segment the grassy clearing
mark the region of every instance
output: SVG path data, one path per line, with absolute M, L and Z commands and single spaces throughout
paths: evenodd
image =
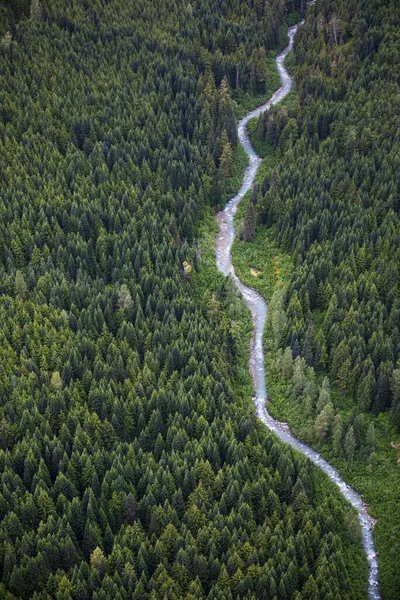
M 289 256 L 279 251 L 274 240 L 273 231 L 263 231 L 260 227 L 256 232 L 251 243 L 240 241 L 236 238 L 232 248 L 232 256 L 236 273 L 245 285 L 257 288 L 268 302 L 276 288 L 283 285 L 291 271 L 291 261 Z M 243 215 L 237 215 L 236 222 L 237 231 L 241 226 L 243 219 Z M 258 273 L 256 276 L 254 272 Z

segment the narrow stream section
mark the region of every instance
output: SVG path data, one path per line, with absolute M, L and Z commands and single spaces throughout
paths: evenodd
M 251 344 L 250 361 L 250 370 L 253 380 L 256 394 L 254 398 L 257 414 L 261 421 L 283 441 L 289 444 L 319 466 L 339 488 L 343 495 L 357 511 L 362 530 L 362 541 L 369 565 L 369 575 L 368 591 L 370 600 L 379 600 L 377 555 L 375 550 L 372 529 L 374 521 L 368 514 L 366 507 L 358 493 L 345 483 L 338 473 L 320 454 L 292 435 L 288 425 L 275 420 L 269 414 L 266 407 L 267 396 L 262 338 L 267 316 L 267 305 L 261 294 L 255 289 L 246 287 L 235 274 L 231 256 L 231 248 L 235 235 L 233 218 L 240 201 L 251 188 L 261 161 L 251 145 L 246 126 L 249 120 L 256 117 L 286 96 L 292 87 L 292 81 L 284 66 L 284 59 L 293 46 L 293 41 L 298 25 L 288 29 L 289 44 L 276 60 L 281 80 L 281 86 L 274 94 L 267 103 L 248 113 L 238 124 L 238 134 L 241 145 L 249 157 L 249 161 L 240 190 L 227 204 L 224 210 L 216 215 L 219 226 L 219 231 L 216 242 L 216 260 L 218 269 L 226 276 L 230 275 L 252 313 L 254 328 Z

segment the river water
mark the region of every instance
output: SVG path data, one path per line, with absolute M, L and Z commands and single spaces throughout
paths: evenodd
M 289 444 L 322 469 L 339 488 L 343 495 L 357 511 L 362 530 L 362 544 L 367 557 L 369 568 L 368 592 L 370 600 L 379 600 L 377 555 L 375 550 L 372 529 L 374 521 L 369 515 L 360 495 L 343 480 L 338 473 L 320 454 L 292 435 L 288 425 L 275 420 L 269 414 L 266 407 L 267 395 L 262 338 L 267 316 L 267 305 L 261 294 L 255 289 L 246 287 L 235 274 L 231 256 L 231 248 L 235 235 L 233 219 L 240 201 L 251 188 L 261 161 L 251 145 L 246 126 L 249 120 L 256 117 L 286 96 L 292 87 L 292 81 L 284 65 L 284 59 L 293 46 L 293 41 L 298 25 L 288 29 L 289 44 L 276 60 L 281 80 L 281 86 L 265 104 L 250 112 L 238 123 L 238 131 L 239 141 L 250 159 L 239 191 L 227 204 L 224 210 L 217 214 L 219 229 L 216 242 L 216 260 L 218 269 L 226 276 L 230 275 L 252 313 L 254 330 L 251 342 L 250 363 L 250 371 L 253 379 L 255 390 L 254 400 L 257 414 L 261 421 L 284 442 Z

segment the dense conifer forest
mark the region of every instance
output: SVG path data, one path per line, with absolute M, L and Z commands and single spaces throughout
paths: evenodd
M 366 597 L 366 573 L 355 516 L 327 481 L 304 459 L 273 438 L 257 421 L 249 399 L 237 380 L 238 343 L 232 310 L 243 310 L 230 285 L 219 278 L 200 293 L 196 282 L 203 260 L 194 242 L 209 203 L 219 203 L 226 181 L 232 174 L 237 141 L 232 95 L 264 93 L 268 83 L 266 53 L 281 43 L 283 19 L 303 7 L 296 1 L 138 0 L 69 0 L 1 3 L 0 80 L 0 367 L 0 597 L 42 600 L 135 599 L 354 599 Z

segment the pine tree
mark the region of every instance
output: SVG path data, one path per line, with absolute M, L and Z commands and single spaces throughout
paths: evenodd
M 315 327 L 313 322 L 311 321 L 307 329 L 306 335 L 304 341 L 302 350 L 301 355 L 306 361 L 307 365 L 312 366 L 314 358 L 313 351 L 314 342 L 315 334 Z
M 354 427 L 350 426 L 346 434 L 344 442 L 344 447 L 345 453 L 347 458 L 351 460 L 353 458 L 355 450 L 356 445 L 353 428 Z
M 293 363 L 292 352 L 290 348 L 291 347 L 287 347 L 283 355 L 281 364 L 282 374 L 285 379 L 288 380 L 292 377 L 293 371 Z
M 237 132 L 236 121 L 232 107 L 230 98 L 228 81 L 226 77 L 224 77 L 219 88 L 219 103 L 218 108 L 220 124 L 220 131 L 226 130 L 229 142 L 232 148 L 235 148 L 237 144 Z
M 392 397 L 393 395 L 391 410 L 391 419 L 395 426 L 400 430 L 400 367 L 392 371 L 391 386 Z
M 366 445 L 371 453 L 375 451 L 376 439 L 374 423 L 370 423 L 367 430 L 366 437 Z
M 340 454 L 342 450 L 343 436 L 343 422 L 340 412 L 335 417 L 333 428 L 333 449 L 336 456 Z
M 43 10 L 41 5 L 40 0 L 32 0 L 31 3 L 30 12 L 30 16 L 31 20 L 34 20 L 39 21 L 43 20 Z
M 233 163 L 233 155 L 232 148 L 230 143 L 227 139 L 226 133 L 225 131 L 222 140 L 223 140 L 222 153 L 220 159 L 219 167 L 218 172 L 218 177 L 221 182 L 223 182 L 230 177 L 232 173 Z
M 315 432 L 318 439 L 322 442 L 326 438 L 332 424 L 334 416 L 334 411 L 332 403 L 328 402 L 317 416 L 315 422 Z
M 255 215 L 253 203 L 250 201 L 247 205 L 245 216 L 243 237 L 245 242 L 251 242 L 254 234 L 255 226 Z
M 15 280 L 15 291 L 16 295 L 20 297 L 23 301 L 27 296 L 28 290 L 23 274 L 19 271 L 16 271 Z
M 8 31 L 7 31 L 2 38 L 0 42 L 0 49 L 4 52 L 6 53 L 10 51 L 12 40 L 12 34 Z
M 58 371 L 54 371 L 51 378 L 51 386 L 55 388 L 56 389 L 61 390 L 62 388 L 62 380 L 59 372 Z

